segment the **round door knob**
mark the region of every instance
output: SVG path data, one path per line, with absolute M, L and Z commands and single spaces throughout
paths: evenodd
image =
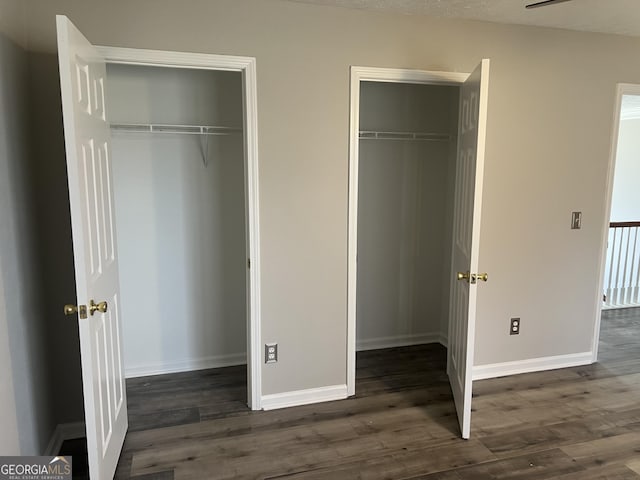
M 76 313 L 77 313 L 78 310 L 76 306 L 75 305 L 67 304 L 68 305 L 64 305 L 64 314 L 68 316 L 68 315 L 72 315 Z
M 457 279 L 460 280 L 467 280 L 467 282 L 470 278 L 470 272 L 465 272 L 467 273 L 462 272 L 458 272 L 457 275 Z
M 92 300 L 91 300 L 89 305 L 89 309 L 90 315 L 92 315 L 97 311 L 101 313 L 106 313 L 108 308 L 107 302 L 106 301 L 100 302 L 97 304 Z

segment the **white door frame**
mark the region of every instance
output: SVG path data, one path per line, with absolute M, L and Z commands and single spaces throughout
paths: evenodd
M 347 396 L 353 396 L 355 392 L 356 358 L 356 313 L 357 291 L 357 237 L 358 195 L 359 153 L 359 142 L 360 84 L 364 81 L 461 86 L 467 79 L 470 73 L 426 71 L 406 69 L 351 66 L 350 99 L 350 140 L 349 145 L 348 242 L 348 278 L 347 317 Z
M 247 258 L 251 260 L 247 278 L 248 297 L 247 302 L 248 311 L 247 328 L 247 373 L 248 405 L 253 410 L 261 410 L 261 365 L 260 274 L 258 160 L 257 104 L 256 58 L 250 57 L 176 52 L 100 46 L 98 50 L 107 63 L 178 68 L 233 71 L 242 73 L 244 118 L 245 208 L 247 244 Z
M 624 95 L 640 95 L 640 84 L 633 84 L 619 83 L 616 87 L 615 103 L 611 136 L 609 159 L 608 163 L 605 196 L 603 200 L 605 204 L 604 217 L 602 220 L 602 229 L 598 270 L 599 274 L 597 285 L 595 312 L 596 316 L 594 324 L 594 328 L 592 350 L 592 362 L 597 362 L 601 324 L 602 306 L 602 300 L 607 253 L 607 249 L 613 192 L 619 132 L 619 127 L 621 115 L 622 99 Z

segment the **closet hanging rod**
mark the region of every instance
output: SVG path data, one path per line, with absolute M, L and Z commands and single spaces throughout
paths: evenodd
M 396 132 L 374 131 L 359 131 L 359 139 L 388 140 L 410 140 L 433 141 L 451 141 L 457 138 L 453 135 L 439 133 L 423 132 Z
M 177 134 L 200 135 L 229 135 L 242 132 L 242 129 L 238 128 L 215 126 L 181 125 L 157 124 L 144 124 L 122 123 L 110 123 L 111 130 L 118 132 L 141 133 L 154 133 Z

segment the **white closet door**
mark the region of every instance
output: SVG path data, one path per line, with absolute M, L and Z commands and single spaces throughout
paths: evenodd
M 59 60 L 74 252 L 85 414 L 90 476 L 92 480 L 113 479 L 128 425 L 122 351 L 121 323 L 119 301 L 119 282 L 111 175 L 109 126 L 105 110 L 105 63 L 94 48 L 65 16 L 57 16 Z M 98 304 L 105 302 L 101 308 L 90 308 L 94 301 Z
M 453 276 L 451 291 L 449 337 L 447 368 L 463 439 L 470 437 L 472 389 L 472 371 L 474 352 L 479 244 L 485 140 L 488 94 L 489 60 L 484 59 L 461 87 L 459 133 L 459 139 L 456 169 L 452 265 Z

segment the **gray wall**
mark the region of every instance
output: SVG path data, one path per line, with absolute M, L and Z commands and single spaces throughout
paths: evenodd
M 27 2 L 20 0 L 0 0 L 0 31 L 8 38 L 23 48 L 27 48 L 27 20 L 26 16 L 27 10 Z
M 28 120 L 28 53 L 0 34 L 0 157 L 0 358 L 2 362 L 0 392 L 0 455 L 17 454 L 28 455 L 43 454 L 54 427 L 53 413 L 50 402 L 51 395 L 48 362 L 49 341 L 39 280 L 41 271 L 37 252 L 34 207 L 28 145 L 32 133 Z
M 112 65 L 107 68 L 107 112 L 112 122 L 226 126 L 241 130 L 230 136 L 209 136 L 113 132 L 112 137 L 112 155 L 123 325 L 125 372 L 128 377 L 200 368 L 209 368 L 246 363 L 246 273 L 243 152 L 242 79 L 240 73 Z
M 263 394 L 340 384 L 346 382 L 347 225 L 349 65 L 359 65 L 470 72 L 482 57 L 491 58 L 486 166 L 480 246 L 480 270 L 490 272 L 490 282 L 479 286 L 475 364 L 479 365 L 590 351 L 598 297 L 597 268 L 604 214 L 606 173 L 616 82 L 640 83 L 640 65 L 635 60 L 640 43 L 638 38 L 390 14 L 263 0 L 93 2 L 78 0 L 30 0 L 29 5 L 29 46 L 36 51 L 55 52 L 54 14 L 66 13 L 95 44 L 256 56 L 258 73 L 263 340 L 279 342 L 279 363 L 263 372 Z M 522 334 L 510 338 L 506 324 L 510 316 L 522 317 Z M 583 230 L 569 230 L 570 212 L 583 211 Z M 50 157 L 51 163 L 64 164 L 64 158 Z M 54 74 L 45 81 L 57 84 Z
M 35 204 L 35 214 L 37 233 L 37 249 L 40 259 L 40 279 L 42 287 L 41 303 L 48 332 L 50 377 L 55 386 L 53 398 L 49 398 L 57 424 L 84 420 L 80 359 L 78 322 L 76 317 L 65 317 L 62 310 L 63 304 L 75 302 L 76 296 L 65 153 L 62 123 L 60 90 L 58 76 L 58 62 L 56 54 L 29 53 L 30 128 L 35 141 L 31 142 L 32 178 L 31 198 Z
M 4 292 L 4 281 L 3 276 L 0 276 L 0 365 L 3 365 L 0 369 L 0 421 L 3 426 L 0 436 L 0 455 L 18 455 L 20 452 L 20 444 L 18 434 L 18 423 L 15 399 L 14 381 L 13 376 L 11 355 L 9 350 L 10 344 L 8 327 L 7 308 Z M 2 259 L 0 256 L 0 270 L 4 270 Z M 2 204 L 2 208 L 6 207 Z
M 438 133 L 453 136 L 450 141 L 360 140 L 359 154 L 357 340 L 358 348 L 382 348 L 395 345 L 438 341 L 447 342 L 450 255 L 451 220 L 447 217 L 454 196 L 448 187 L 454 176 L 457 127 L 457 112 L 459 89 L 455 87 L 372 82 L 362 82 L 360 99 L 360 130 L 391 132 L 397 131 Z

